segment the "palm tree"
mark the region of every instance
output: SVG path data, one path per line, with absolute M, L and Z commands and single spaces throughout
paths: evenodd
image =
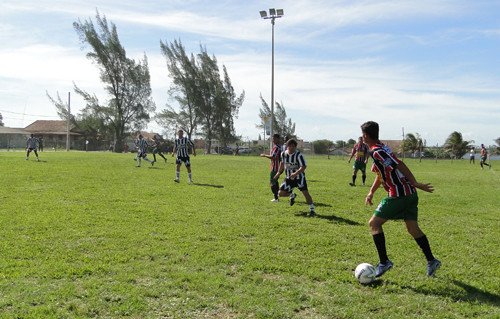
M 474 141 L 464 141 L 462 137 L 462 134 L 456 131 L 452 133 L 451 133 L 447 139 L 444 146 L 444 149 L 454 155 L 458 159 L 462 158 L 468 151 L 472 146 L 471 143 L 474 143 Z
M 423 143 L 422 139 L 418 133 L 415 133 L 415 135 L 411 133 L 407 134 L 403 144 L 403 150 L 408 150 L 413 154 L 418 151 L 423 147 Z

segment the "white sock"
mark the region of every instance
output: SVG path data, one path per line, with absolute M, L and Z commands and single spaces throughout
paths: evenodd
M 192 180 L 191 175 L 192 177 L 191 173 L 188 173 L 189 180 Z
M 176 171 L 176 178 L 179 179 L 180 173 L 179 171 Z
M 310 210 L 314 210 L 314 204 L 310 204 L 309 207 L 310 205 Z

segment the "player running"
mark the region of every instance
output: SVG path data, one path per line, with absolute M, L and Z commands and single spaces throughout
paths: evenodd
M 148 159 L 147 156 L 147 149 L 149 145 L 142 135 L 139 135 L 139 137 L 136 141 L 136 147 L 138 151 L 137 154 L 136 158 L 139 161 L 137 166 L 135 167 L 141 167 L 141 162 L 142 158 L 153 166 L 154 162 Z
M 278 181 L 275 177 L 279 170 L 280 160 L 282 151 L 282 147 L 280 144 L 280 138 L 279 134 L 274 134 L 272 139 L 274 146 L 270 154 L 270 155 L 262 153 L 259 157 L 264 157 L 270 159 L 271 161 L 270 184 L 272 192 L 275 198 L 270 201 L 272 202 L 278 202 L 279 200 L 278 191 L 279 193 L 279 186 Z
M 189 183 L 193 183 L 192 179 L 190 158 L 189 153 L 189 146 L 191 146 L 193 151 L 193 156 L 196 156 L 196 152 L 195 149 L 194 144 L 191 139 L 183 136 L 184 131 L 180 130 L 178 132 L 178 139 L 175 140 L 175 144 L 172 153 L 172 157 L 177 153 L 176 164 L 176 177 L 173 181 L 179 183 L 180 181 L 180 168 L 183 161 L 185 165 L 188 173 Z
M 307 166 L 305 159 L 301 153 L 297 149 L 297 142 L 293 139 L 291 139 L 286 142 L 287 150 L 282 152 L 280 165 L 278 173 L 274 177 L 277 181 L 284 170 L 286 172 L 286 176 L 280 187 L 279 196 L 282 197 L 290 196 L 290 206 L 294 206 L 296 195 L 292 190 L 296 187 L 301 191 L 306 199 L 306 201 L 310 208 L 309 216 L 313 216 L 316 214 L 312 199 L 308 191 L 306 180 L 304 172 Z
M 353 167 L 352 183 L 349 183 L 350 186 L 355 186 L 355 182 L 357 175 L 358 170 L 361 170 L 362 174 L 362 184 L 365 185 L 366 175 L 366 165 L 368 161 L 368 146 L 363 140 L 362 135 L 358 140 L 358 142 L 354 145 L 348 164 L 355 154 L 355 159 Z
M 159 139 L 158 139 L 155 134 L 152 139 L 153 141 L 153 152 L 154 162 L 156 162 L 156 154 L 160 155 L 164 160 L 166 164 L 167 163 L 167 159 L 161 152 L 161 148 L 160 150 L 161 144 L 161 143 Z
M 29 155 L 32 150 L 35 154 L 36 156 L 38 162 L 39 160 L 39 159 L 37 151 L 37 146 L 39 143 L 39 142 L 38 138 L 34 137 L 34 134 L 31 134 L 29 138 L 28 138 L 26 142 L 27 152 L 27 156 L 26 160 L 29 160 Z
M 385 237 L 382 226 L 387 220 L 404 219 L 407 230 L 414 239 L 423 252 L 428 262 L 427 267 L 427 276 L 429 277 L 434 275 L 437 269 L 441 266 L 441 262 L 434 258 L 427 238 L 418 225 L 418 198 L 416 188 L 431 193 L 435 190 L 430 183 L 424 184 L 418 183 L 408 167 L 402 162 L 398 160 L 388 147 L 380 142 L 379 137 L 379 127 L 377 123 L 371 121 L 363 124 L 361 127 L 364 140 L 370 148 L 373 161 L 372 171 L 377 174 L 372 186 L 365 200 L 365 204 L 372 206 L 372 200 L 375 192 L 382 184 L 388 193 L 388 197 L 384 198 L 378 206 L 370 220 L 369 224 L 375 245 L 377 249 L 380 260 L 380 262 L 377 266 L 376 277 L 380 277 L 387 271 L 393 267 L 393 263 L 388 259 L 385 242 Z
M 489 166 L 490 170 L 491 168 L 491 164 L 487 164 L 486 162 L 487 158 L 487 150 L 484 145 L 485 144 L 481 144 L 481 148 L 480 163 L 482 171 L 483 169 L 483 165 Z

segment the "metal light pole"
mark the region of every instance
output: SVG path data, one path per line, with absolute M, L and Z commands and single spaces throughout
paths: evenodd
M 261 18 L 266 19 L 270 19 L 272 26 L 272 65 L 271 88 L 271 112 L 270 133 L 270 150 L 272 150 L 273 146 L 272 138 L 274 134 L 273 130 L 274 114 L 274 27 L 276 18 L 281 18 L 284 14 L 283 9 L 277 9 L 271 8 L 273 9 L 269 9 L 269 17 L 266 11 L 260 11 Z

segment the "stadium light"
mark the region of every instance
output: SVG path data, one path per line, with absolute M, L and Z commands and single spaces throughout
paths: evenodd
M 275 19 L 280 18 L 284 15 L 284 9 L 278 9 L 271 8 L 269 11 L 269 17 L 266 11 L 260 11 L 261 18 L 266 19 L 270 19 L 272 26 L 272 67 L 271 90 L 271 113 L 270 134 L 270 149 L 272 150 L 273 147 L 272 142 L 273 130 L 274 108 L 274 31 Z

